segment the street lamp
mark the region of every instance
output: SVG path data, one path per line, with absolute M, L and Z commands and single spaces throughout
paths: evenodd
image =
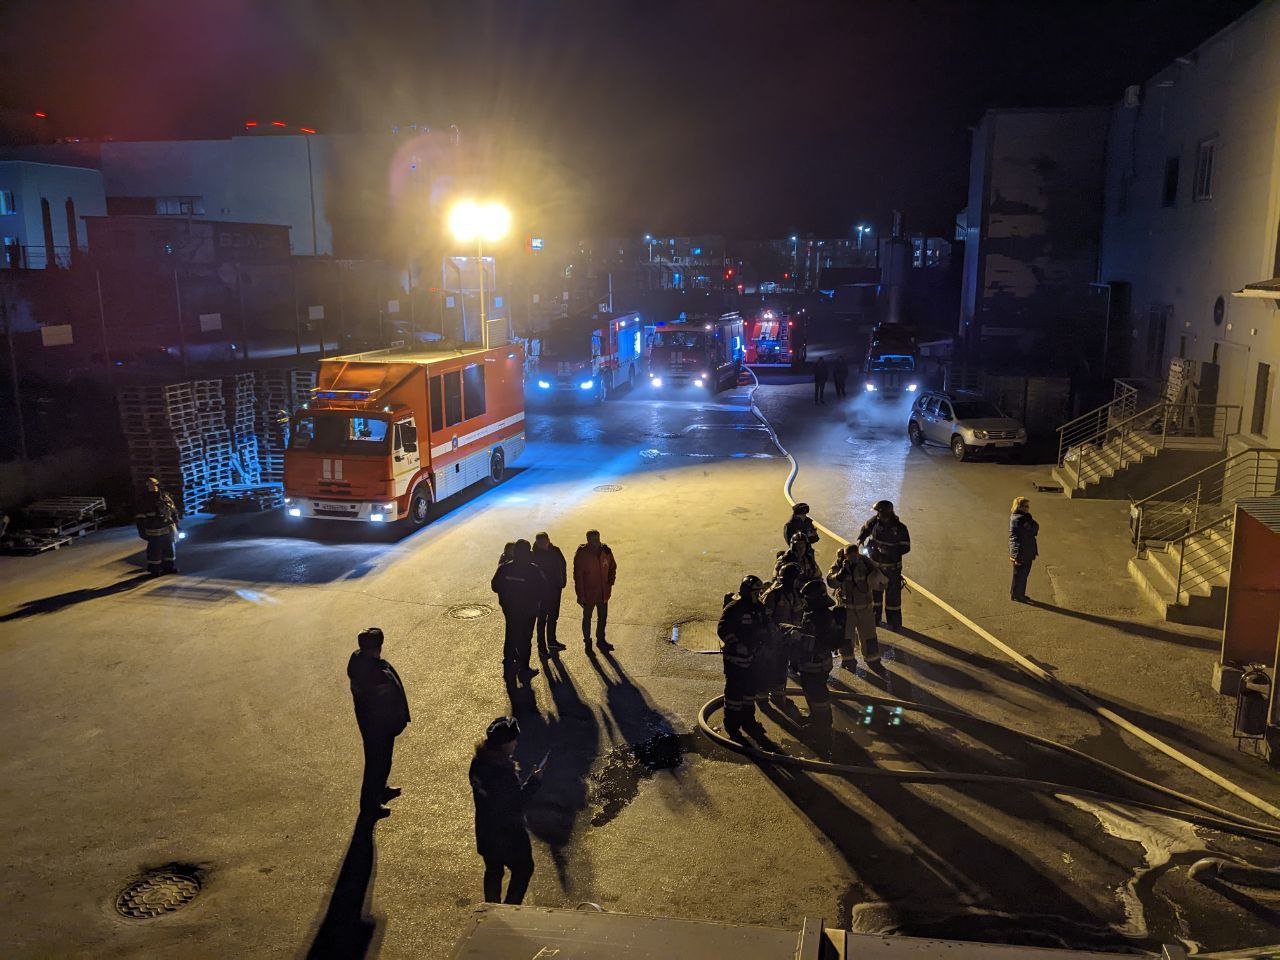
M 872 231 L 872 227 L 860 224 L 856 227 L 858 234 L 858 249 L 862 250 L 862 242 L 864 233 L 869 235 Z
M 652 264 L 653 258 L 653 246 L 654 240 L 653 236 L 649 234 L 645 234 L 644 238 L 648 245 L 648 259 Z
M 508 233 L 511 223 L 511 214 L 508 208 L 496 201 L 480 202 L 468 199 L 456 202 L 449 211 L 447 221 L 450 231 L 459 243 L 476 242 L 479 273 L 480 319 L 482 348 L 488 349 L 490 344 L 484 285 L 483 243 L 495 243 Z

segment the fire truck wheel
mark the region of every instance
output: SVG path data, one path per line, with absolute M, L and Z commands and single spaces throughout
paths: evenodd
M 501 483 L 505 475 L 505 455 L 500 447 L 492 451 L 488 481 L 490 485 L 495 486 Z
M 410 501 L 407 518 L 410 524 L 416 527 L 424 526 L 430 520 L 432 503 L 429 491 L 419 488 L 414 493 Z

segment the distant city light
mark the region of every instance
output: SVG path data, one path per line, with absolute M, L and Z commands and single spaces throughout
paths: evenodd
M 47 113 L 43 111 L 34 111 L 34 117 L 43 119 L 47 117 Z
M 314 129 L 306 127 L 299 127 L 300 132 L 307 134 L 315 134 L 317 131 Z
M 272 121 L 273 126 L 282 128 L 287 126 L 287 124 L 281 121 Z

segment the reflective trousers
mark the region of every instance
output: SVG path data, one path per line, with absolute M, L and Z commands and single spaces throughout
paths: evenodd
M 876 627 L 876 612 L 872 603 L 868 602 L 861 605 L 845 608 L 844 642 L 840 649 L 841 656 L 847 661 L 855 658 L 855 641 L 857 651 L 861 653 L 863 659 L 868 665 L 880 661 L 880 652 Z
M 902 626 L 902 599 L 903 579 L 901 563 L 895 564 L 881 564 L 881 569 L 889 581 L 884 591 L 875 591 L 874 598 L 877 621 L 882 620 L 895 629 Z
M 157 574 L 163 572 L 173 572 L 176 568 L 176 534 L 162 534 L 164 535 L 146 537 L 147 546 L 146 553 L 148 573 Z

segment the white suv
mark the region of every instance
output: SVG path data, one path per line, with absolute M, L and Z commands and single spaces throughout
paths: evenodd
M 1023 424 L 1005 415 L 997 406 L 984 398 L 974 395 L 925 392 L 916 401 L 911 410 L 907 431 L 913 444 L 920 445 L 931 442 L 948 446 L 957 460 L 966 460 L 973 453 L 984 450 L 998 450 L 1013 456 L 1019 453 L 1026 444 L 1027 434 Z

